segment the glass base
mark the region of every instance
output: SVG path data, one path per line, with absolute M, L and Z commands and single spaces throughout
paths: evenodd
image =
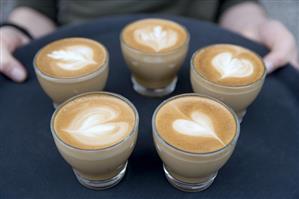
M 175 178 L 170 174 L 164 164 L 163 167 L 167 179 L 169 183 L 175 187 L 176 188 L 182 191 L 189 192 L 199 192 L 204 190 L 208 188 L 213 182 L 217 175 L 217 172 L 209 177 L 207 181 L 198 183 L 192 183 L 184 182 Z
M 84 187 L 95 190 L 101 190 L 110 188 L 116 185 L 121 181 L 125 174 L 127 166 L 127 161 L 124 166 L 120 172 L 115 176 L 109 179 L 103 180 L 93 180 L 87 179 L 82 177 L 79 172 L 74 169 L 73 170 L 75 175 L 77 179 Z
M 244 117 L 247 111 L 245 110 L 239 113 L 237 113 L 239 123 L 242 123 Z
M 53 102 L 54 103 L 52 103 L 55 110 L 56 108 L 57 110 L 58 104 Z
M 145 96 L 154 97 L 160 97 L 168 95 L 174 91 L 176 86 L 177 81 L 177 77 L 175 77 L 173 81 L 168 85 L 166 87 L 157 89 L 153 89 L 147 88 L 138 83 L 134 77 L 132 76 L 131 78 L 133 85 L 134 90 L 138 93 Z

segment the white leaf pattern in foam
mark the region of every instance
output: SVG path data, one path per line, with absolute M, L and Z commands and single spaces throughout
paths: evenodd
M 63 69 L 66 70 L 78 70 L 90 64 L 94 64 L 96 63 L 94 59 L 93 58 L 93 52 L 91 48 L 85 46 L 79 45 L 75 45 L 77 46 L 70 46 L 65 48 L 65 49 L 54 51 L 48 54 L 49 57 L 53 59 L 58 60 L 57 65 Z
M 254 68 L 252 64 L 249 60 L 245 59 L 242 59 L 234 58 L 231 53 L 227 52 L 223 52 L 225 53 L 220 53 L 213 58 L 212 63 L 213 65 L 221 75 L 221 79 L 231 77 L 235 77 L 240 78 L 250 76 L 253 72 Z
M 79 141 L 86 144 L 91 145 L 100 145 L 112 143 L 121 138 L 127 131 L 129 127 L 128 123 L 120 121 L 121 122 L 115 122 L 111 120 L 116 119 L 119 113 L 115 110 L 110 107 L 98 107 L 94 108 L 87 109 L 82 112 L 75 117 L 67 129 L 63 129 L 69 133 L 73 136 Z
M 192 136 L 208 137 L 213 138 L 217 140 L 222 144 L 224 145 L 223 141 L 219 138 L 217 134 L 215 133 L 213 125 L 209 117 L 206 115 L 202 113 L 198 112 L 194 112 L 191 114 L 191 118 L 190 120 L 184 119 L 178 119 L 174 121 L 173 121 L 172 125 L 173 129 L 180 133 L 185 135 Z
M 170 47 L 176 44 L 177 40 L 177 34 L 174 30 L 168 29 L 167 30 L 162 28 L 162 27 L 158 25 L 156 26 L 148 26 L 140 29 L 136 29 L 134 33 L 134 37 L 137 42 L 143 45 L 149 46 L 157 52 Z

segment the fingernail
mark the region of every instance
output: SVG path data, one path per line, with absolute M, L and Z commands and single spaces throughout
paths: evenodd
M 25 72 L 21 69 L 16 67 L 12 69 L 11 74 L 12 78 L 16 81 L 20 82 L 24 80 L 26 76 Z
M 273 66 L 272 62 L 270 62 L 266 60 L 263 62 L 265 62 L 266 70 L 267 68 L 267 73 L 268 73 L 272 72 L 273 68 Z

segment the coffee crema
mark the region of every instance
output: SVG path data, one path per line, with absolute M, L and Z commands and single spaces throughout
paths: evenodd
M 259 56 L 251 51 L 239 46 L 228 44 L 216 44 L 200 50 L 195 54 L 192 60 L 193 67 L 195 68 L 196 72 L 203 76 L 208 80 L 221 85 L 230 86 L 244 86 L 253 83 L 262 78 L 265 72 L 265 67 L 263 62 Z
M 171 145 L 186 152 L 203 153 L 215 151 L 224 147 L 232 141 L 236 133 L 237 127 L 234 117 L 230 111 L 225 107 L 219 103 L 208 98 L 196 96 L 186 96 L 184 97 L 176 98 L 165 103 L 158 111 L 155 120 L 156 129 L 161 138 Z
M 65 142 L 65 143 L 77 148 L 84 149 L 102 149 L 116 144 L 120 142 L 124 139 L 129 136 L 130 132 L 133 130 L 135 122 L 135 114 L 130 105 L 118 98 L 107 94 L 88 94 L 74 99 L 68 102 L 60 109 L 58 111 L 54 119 L 54 129 L 59 138 Z
M 126 26 L 122 32 L 122 38 L 126 44 L 130 47 L 147 53 L 168 52 L 178 48 L 185 44 L 188 38 L 188 34 L 186 30 L 180 25 L 174 22 L 168 20 L 160 19 L 145 19 L 143 20 L 139 20 Z
M 45 74 L 52 77 L 59 78 L 71 78 L 83 76 L 94 72 L 98 70 L 108 59 L 108 55 L 104 46 L 97 42 L 93 40 L 84 38 L 68 38 L 52 42 L 40 50 L 35 59 L 35 64 L 40 71 Z

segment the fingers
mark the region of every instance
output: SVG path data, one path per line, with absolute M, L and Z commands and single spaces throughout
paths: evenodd
M 25 68 L 21 65 L 21 63 L 16 60 L 5 48 L 2 48 L 1 51 L 0 68 L 0 72 L 4 74 L 16 82 L 22 82 L 26 79 L 27 75 Z
M 291 65 L 293 65 L 298 71 L 299 69 L 299 53 L 297 53 L 299 52 L 295 53 L 295 55 L 291 61 L 290 60 Z
M 291 34 L 283 24 L 277 21 L 272 20 L 262 25 L 260 31 L 261 41 L 270 49 L 270 53 L 265 56 L 264 59 L 267 69 L 268 73 L 270 73 L 276 69 L 283 66 L 288 63 L 293 63 L 297 66 L 297 58 L 298 50 L 297 52 L 296 42 L 293 35 Z
M 281 50 L 277 49 L 279 50 L 273 50 L 268 54 L 264 57 L 264 61 L 267 69 L 267 72 L 270 73 L 286 64 L 287 64 L 288 61 L 286 55 L 285 56 L 285 51 Z
M 297 53 L 298 53 L 296 49 L 293 45 L 294 44 L 282 43 L 278 43 L 272 50 L 271 48 L 271 52 L 267 54 L 264 58 L 264 60 L 267 70 L 268 73 L 270 73 L 279 68 L 287 64 L 287 63 L 291 63 L 295 68 L 299 68 L 298 57 Z

